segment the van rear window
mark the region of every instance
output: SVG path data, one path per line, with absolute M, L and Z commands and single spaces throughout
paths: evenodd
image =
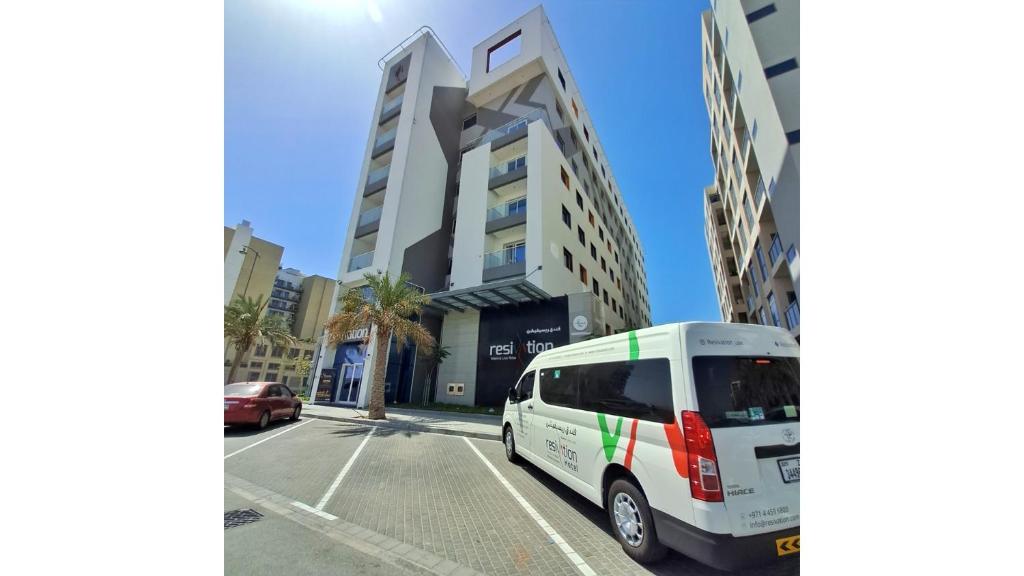
M 759 357 L 699 356 L 693 358 L 693 372 L 699 412 L 710 428 L 770 424 L 783 422 L 800 421 L 799 383 L 799 359 L 791 357 Z

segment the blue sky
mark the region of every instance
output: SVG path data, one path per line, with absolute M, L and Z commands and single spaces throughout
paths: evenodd
M 472 46 L 539 3 L 532 1 L 422 0 L 227 0 L 225 7 L 225 226 L 250 219 L 257 236 L 286 247 L 282 263 L 313 275 L 336 276 L 380 78 L 377 59 L 423 24 L 431 25 L 465 71 L 470 68 Z M 702 189 L 712 181 L 708 121 L 701 90 L 699 13 L 709 4 L 695 0 L 634 1 L 552 0 L 543 3 L 591 115 L 645 249 L 653 323 L 720 319 L 703 230 Z

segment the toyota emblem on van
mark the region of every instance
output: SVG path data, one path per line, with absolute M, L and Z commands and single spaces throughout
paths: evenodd
M 795 432 L 791 428 L 787 428 L 782 431 L 782 436 L 783 440 L 786 445 L 793 445 L 797 443 L 797 437 Z

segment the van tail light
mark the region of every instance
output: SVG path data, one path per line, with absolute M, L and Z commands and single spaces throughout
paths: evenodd
M 711 431 L 703 420 L 698 412 L 690 411 L 682 411 L 683 434 L 687 453 L 691 494 L 694 499 L 710 502 L 722 502 L 723 498 L 717 460 Z

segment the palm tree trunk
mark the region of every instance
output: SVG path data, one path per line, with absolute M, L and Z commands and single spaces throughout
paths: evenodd
M 384 406 L 385 402 L 385 395 L 384 391 L 387 362 L 388 345 L 390 340 L 390 334 L 384 335 L 378 325 L 376 332 L 377 339 L 374 354 L 374 367 L 368 413 L 368 419 L 386 419 Z
M 232 383 L 235 374 L 241 362 L 243 354 L 243 351 L 236 348 L 234 358 L 228 375 L 226 384 Z

